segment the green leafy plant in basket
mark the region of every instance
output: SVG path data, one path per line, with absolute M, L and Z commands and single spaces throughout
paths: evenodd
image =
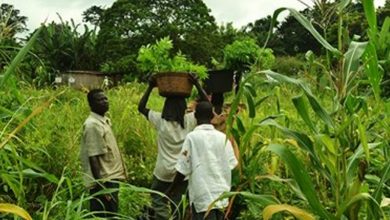
M 204 66 L 195 64 L 188 60 L 186 56 L 180 52 L 179 52 L 172 57 L 170 52 L 173 47 L 172 41 L 167 37 L 161 39 L 154 44 L 150 45 L 142 46 L 139 51 L 137 59 L 140 69 L 145 72 L 154 74 L 157 73 L 167 72 L 188 73 L 194 73 L 201 79 L 207 78 L 207 68 Z
M 192 83 L 190 79 L 190 73 L 196 75 L 200 80 L 207 78 L 207 70 L 205 66 L 195 64 L 190 61 L 180 52 L 179 52 L 172 57 L 170 52 L 173 47 L 172 41 L 167 37 L 165 37 L 151 45 L 142 46 L 139 51 L 137 59 L 139 63 L 139 68 L 143 71 L 154 75 L 160 95 L 165 97 L 174 96 L 180 96 L 189 97 L 192 90 Z

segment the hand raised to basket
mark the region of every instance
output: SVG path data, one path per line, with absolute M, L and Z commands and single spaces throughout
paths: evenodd
M 199 79 L 198 75 L 194 73 L 190 73 L 189 76 L 190 74 L 190 78 L 189 79 L 191 83 L 195 84 L 195 85 L 199 83 Z
M 190 75 L 189 79 L 197 89 L 199 93 L 200 100 L 205 101 L 210 101 L 207 95 L 207 94 L 201 86 L 200 84 L 198 75 L 194 74 L 195 73 L 190 73 Z
M 157 86 L 157 82 L 155 77 L 153 76 L 151 76 L 148 81 L 149 83 L 149 87 L 153 88 Z

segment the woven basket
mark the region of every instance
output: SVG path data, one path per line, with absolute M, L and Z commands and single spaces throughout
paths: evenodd
M 159 73 L 155 75 L 156 80 L 158 89 L 161 96 L 166 97 L 176 96 L 189 97 L 191 94 L 193 84 L 190 81 L 190 77 L 189 73 L 181 72 L 166 72 L 164 73 Z

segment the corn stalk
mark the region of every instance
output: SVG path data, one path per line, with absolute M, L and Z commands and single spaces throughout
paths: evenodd
M 260 73 L 279 83 L 286 83 L 295 86 L 301 90 L 303 94 L 293 98 L 292 101 L 297 112 L 308 129 L 308 131 L 293 130 L 276 122 L 274 116 L 269 116 L 258 123 L 250 123 L 249 127 L 238 126 L 247 139 L 241 138 L 243 145 L 249 144 L 248 149 L 255 149 L 255 146 L 250 146 L 252 136 L 256 130 L 265 127 L 278 130 L 283 136 L 294 140 L 296 144 L 292 145 L 309 157 L 310 169 L 302 164 L 296 152 L 283 144 L 270 143 L 267 149 L 280 157 L 287 167 L 298 187 L 297 194 L 303 198 L 311 212 L 322 219 L 359 219 L 359 214 L 363 212 L 364 204 L 368 204 L 369 210 L 363 213 L 371 219 L 387 219 L 380 206 L 383 185 L 389 177 L 388 169 L 379 177 L 380 182 L 376 187 L 375 194 L 370 194 L 368 182 L 364 179 L 370 162 L 372 152 L 388 144 L 385 139 L 376 140 L 370 137 L 371 129 L 376 123 L 380 123 L 373 114 L 368 112 L 366 99 L 358 94 L 357 88 L 361 81 L 360 77 L 364 72 L 369 79 L 376 100 L 380 101 L 380 87 L 381 75 L 380 68 L 376 53 L 378 46 L 378 33 L 376 25 L 375 12 L 372 0 L 363 0 L 367 18 L 370 25 L 370 41 L 366 42 L 351 41 L 345 53 L 342 40 L 343 24 L 342 14 L 351 0 L 340 0 L 337 5 L 337 13 L 340 17 L 339 22 L 339 41 L 338 48 L 334 48 L 318 33 L 309 20 L 292 8 L 281 8 L 275 11 L 270 29 L 269 39 L 276 19 L 281 12 L 288 11 L 304 26 L 325 49 L 338 59 L 338 65 L 334 68 L 328 69 L 329 79 L 335 91 L 334 109 L 324 108 L 319 100 L 305 82 L 270 71 L 261 71 Z M 246 97 L 249 113 L 252 117 L 255 107 L 249 96 L 254 96 L 241 87 L 233 102 L 231 112 L 235 112 L 240 101 Z M 228 133 L 235 130 L 232 124 L 234 115 L 230 114 L 228 118 Z M 241 83 L 250 84 L 250 80 L 258 74 L 252 73 Z M 375 107 L 375 113 L 384 108 L 381 101 L 379 107 Z M 329 192 L 321 195 L 321 191 Z M 381 42 L 385 42 L 383 36 Z M 388 26 L 385 21 L 384 27 Z

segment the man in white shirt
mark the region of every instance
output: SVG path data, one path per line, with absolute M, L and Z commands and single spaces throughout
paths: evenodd
M 196 106 L 195 117 L 197 121 L 197 127 L 187 135 L 177 162 L 176 167 L 177 173 L 171 188 L 167 192 L 168 195 L 175 191 L 180 182 L 186 177 L 188 177 L 189 186 L 188 184 L 190 202 L 193 208 L 192 219 L 224 219 L 224 213 L 220 210 L 228 206 L 228 200 L 224 199 L 216 202 L 208 216 L 204 216 L 212 202 L 218 198 L 222 193 L 230 191 L 231 185 L 231 171 L 238 163 L 235 157 L 232 145 L 225 134 L 215 129 L 211 123 L 213 116 L 212 105 L 208 102 L 201 102 Z

